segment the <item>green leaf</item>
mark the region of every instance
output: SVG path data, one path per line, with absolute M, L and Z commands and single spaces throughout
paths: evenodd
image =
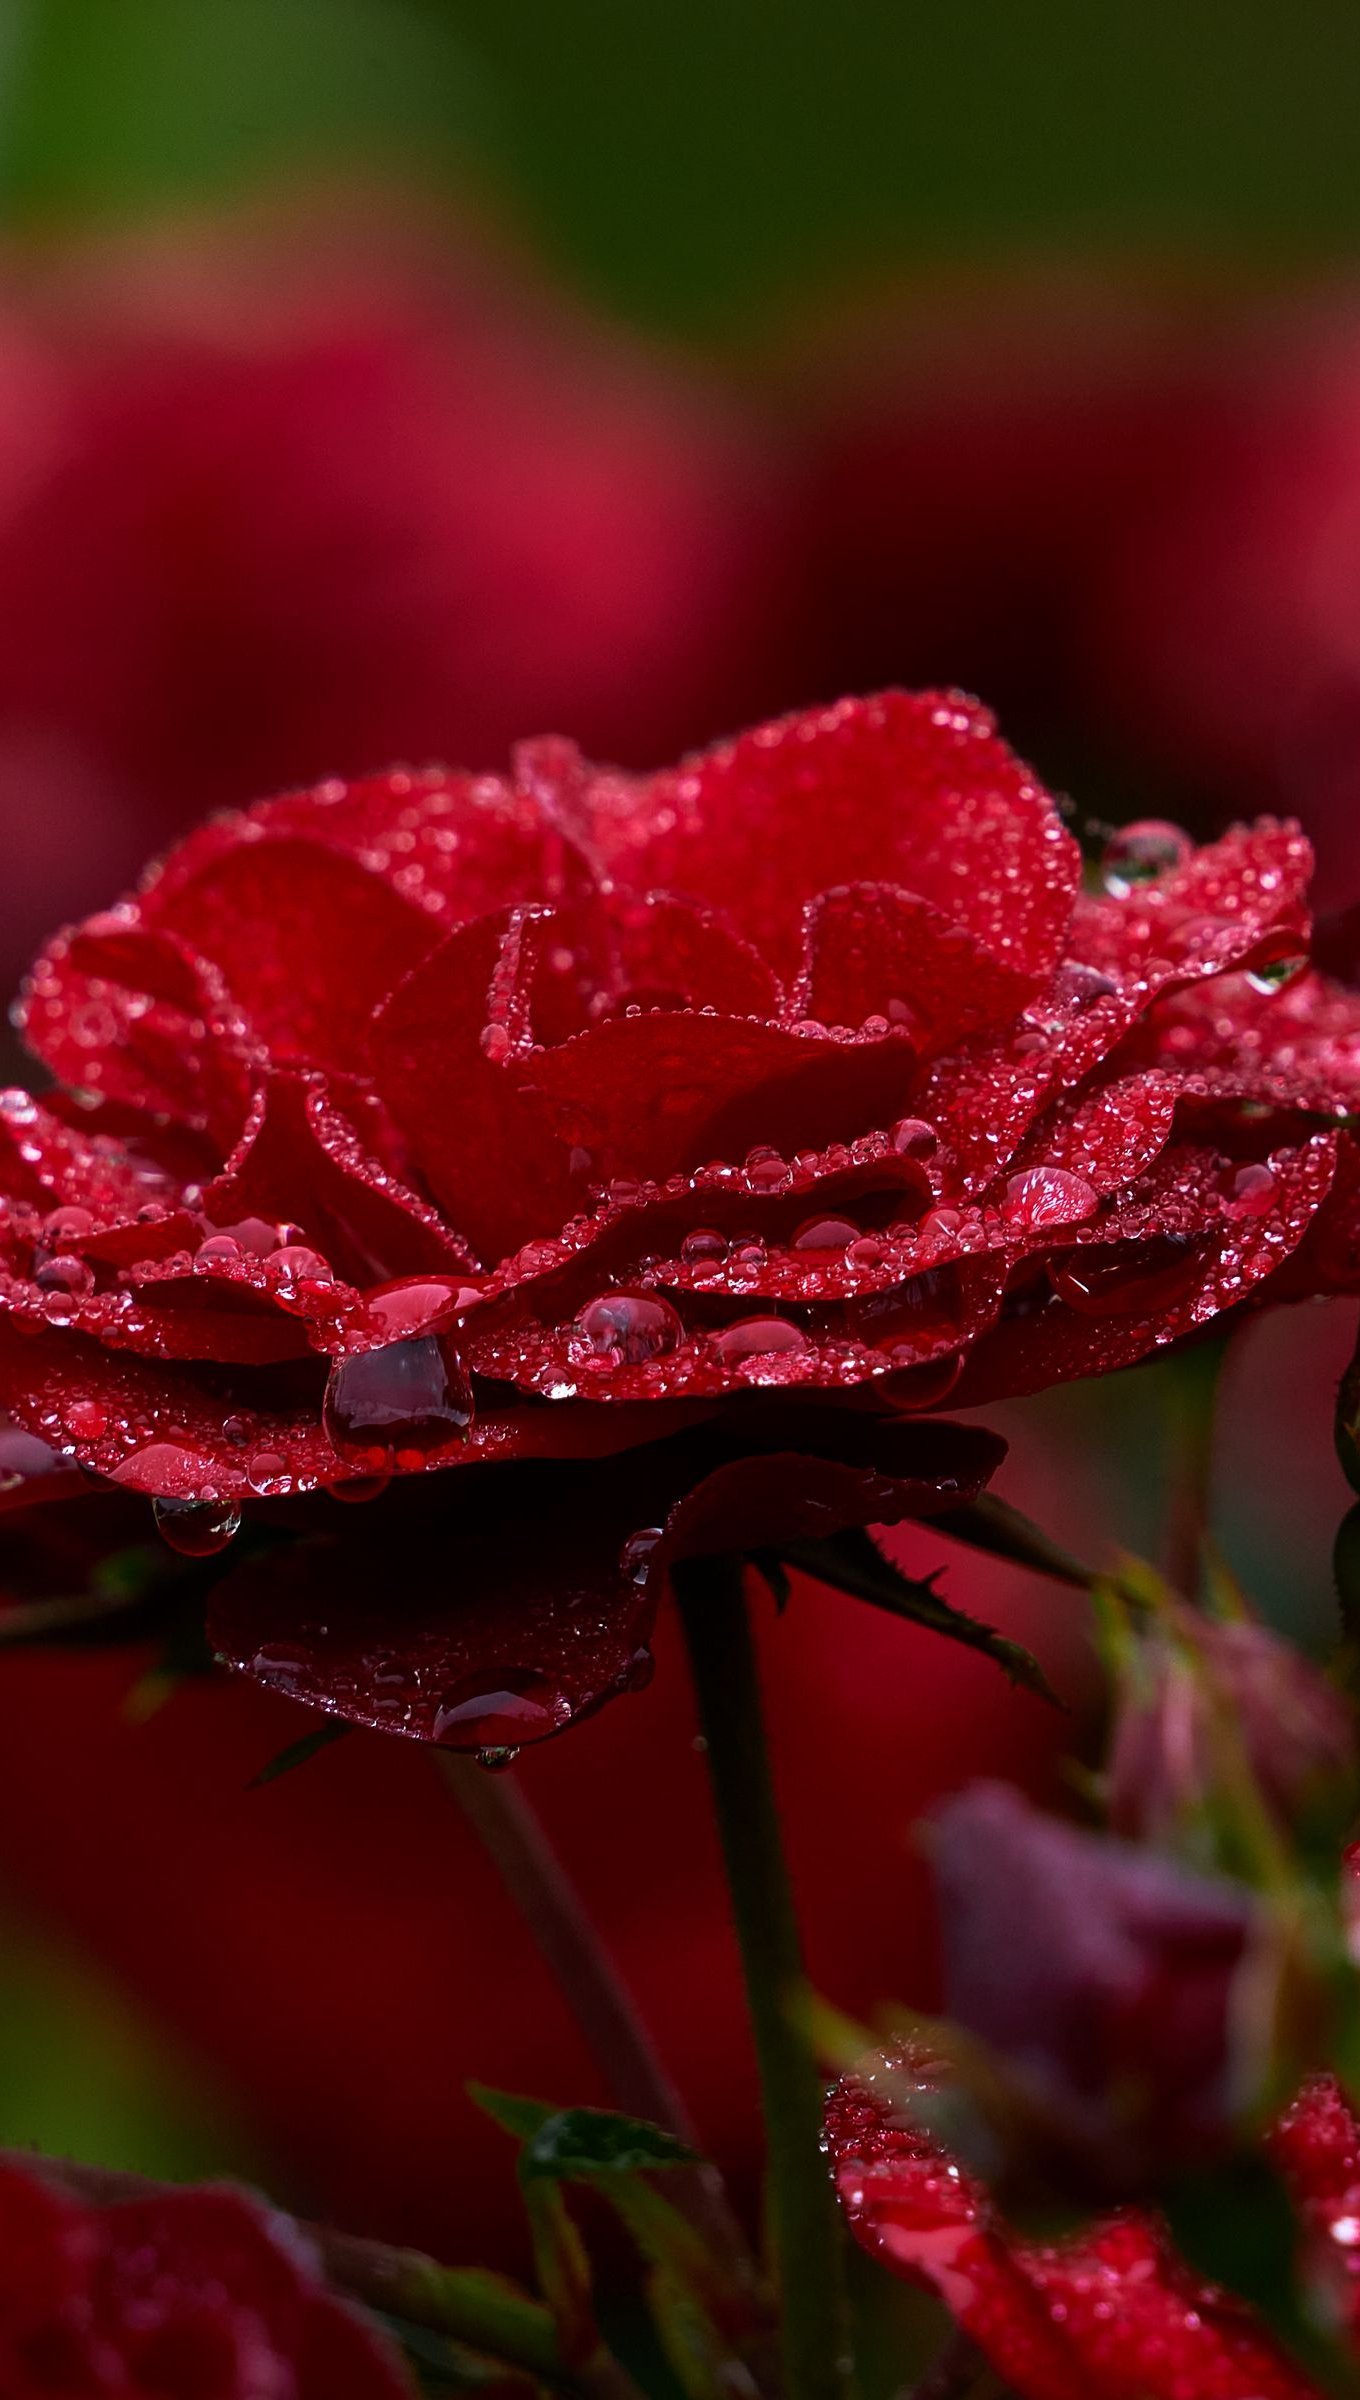
M 617 2112 L 588 2108 L 552 2109 L 543 2103 L 470 2084 L 470 2095 L 495 2121 L 525 2144 L 519 2166 L 522 2179 L 588 2181 L 600 2176 L 631 2175 L 698 2163 L 695 2153 L 662 2128 Z
M 1083 1564 L 1009 1503 L 992 1494 L 985 1494 L 963 1507 L 931 1516 L 930 1525 L 950 1538 L 1078 1589 L 1089 1590 L 1097 1579 L 1095 1570 Z
M 309 1730 L 270 1759 L 250 1781 L 246 1788 L 252 1790 L 262 1788 L 306 1763 L 315 1756 L 355 1730 L 348 1720 L 328 1717 L 319 1725 Z
M 827 1584 L 977 1650 L 993 1660 L 1011 1680 L 1057 1706 L 1062 1706 L 1037 1661 L 1024 1647 L 947 1603 L 935 1588 L 936 1574 L 918 1579 L 903 1575 L 879 1550 L 867 1534 L 853 1528 L 821 1541 L 784 1544 L 781 1553 L 788 1563 Z

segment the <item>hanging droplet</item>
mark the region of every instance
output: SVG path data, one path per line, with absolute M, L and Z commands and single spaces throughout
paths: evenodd
M 1184 864 L 1192 856 L 1194 845 L 1184 830 L 1167 821 L 1151 819 L 1132 823 L 1116 830 L 1107 843 L 1099 867 L 1106 892 L 1118 899 L 1127 898 L 1135 890 L 1155 882 Z
M 714 1348 L 725 1364 L 734 1365 L 754 1356 L 785 1355 L 804 1350 L 808 1347 L 807 1335 L 800 1326 L 787 1319 L 772 1315 L 750 1317 L 730 1325 L 715 1336 Z
M 676 1310 L 667 1301 L 649 1293 L 621 1291 L 604 1294 L 588 1304 L 576 1319 L 571 1340 L 572 1355 L 579 1361 L 594 1359 L 611 1366 L 639 1365 L 676 1350 L 684 1336 L 684 1326 Z
M 1268 996 L 1277 992 L 1296 979 L 1308 969 L 1310 961 L 1298 938 L 1282 937 L 1256 956 L 1246 970 L 1246 981 L 1258 993 Z
M 859 1297 L 847 1303 L 846 1316 L 851 1330 L 862 1342 L 893 1354 L 903 1351 L 905 1364 L 924 1347 L 936 1345 L 942 1337 L 957 1334 L 961 1321 L 961 1291 L 957 1268 L 947 1265 L 912 1276 L 891 1289 Z
M 203 1502 L 156 1497 L 153 1501 L 153 1517 L 160 1535 L 170 1548 L 188 1558 L 202 1558 L 215 1555 L 227 1547 L 238 1531 L 242 1520 L 240 1507 L 237 1503 Z
M 620 1554 L 620 1571 L 626 1580 L 640 1586 L 647 1581 L 651 1558 L 663 1536 L 663 1527 L 651 1526 L 639 1529 L 628 1537 Z
M 389 1488 L 391 1477 L 385 1474 L 356 1476 L 336 1481 L 327 1486 L 330 1497 L 346 1505 L 361 1505 L 378 1498 Z
M 1066 1304 L 1088 1316 L 1136 1316 L 1160 1314 L 1198 1289 L 1211 1245 L 1201 1236 L 1165 1233 L 1130 1242 L 1079 1244 L 1048 1264 L 1054 1290 Z
M 1098 1207 L 1098 1195 L 1086 1179 L 1061 1168 L 1040 1165 L 1011 1175 L 1006 1183 L 1000 1211 L 1006 1222 L 1026 1230 L 1037 1230 L 1080 1222 L 1092 1215 Z
M 435 1712 L 432 1730 L 434 1740 L 447 1746 L 482 1751 L 517 1747 L 555 1732 L 569 1722 L 573 1712 L 569 1698 L 540 1673 L 510 1669 L 491 1676 L 467 1676 L 442 1697 Z
M 440 1337 L 428 1335 L 348 1356 L 332 1364 L 323 1406 L 324 1429 L 336 1450 L 374 1474 L 415 1469 L 464 1439 L 473 1420 L 474 1406 L 471 1384 L 453 1348 Z

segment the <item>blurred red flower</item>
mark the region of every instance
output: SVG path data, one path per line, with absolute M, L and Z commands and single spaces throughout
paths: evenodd
M 828 2109 L 828 2137 L 836 2184 L 850 2225 L 861 2244 L 893 2273 L 936 2292 L 1019 2400 L 1085 2400 L 1097 2389 L 1104 2400 L 1320 2400 L 1320 2388 L 1289 2360 L 1250 2308 L 1190 2270 L 1176 2255 L 1160 2218 L 1144 2211 L 1124 2210 L 1049 2243 L 1022 2238 L 1005 2223 L 983 2184 L 946 2153 L 919 2121 L 920 2104 L 938 2087 L 942 2070 L 925 2052 L 898 2051 L 835 2087 Z M 1306 2087 L 1271 2140 L 1313 2252 L 1314 2274 L 1341 2275 L 1349 2298 L 1347 2246 L 1360 2169 L 1360 2125 L 1335 2084 L 1326 2078 Z
M 374 2328 L 328 2291 L 299 2229 L 232 2187 L 172 2190 L 93 2207 L 69 2198 L 35 2172 L 0 2164 L 0 2382 L 8 2400 L 39 2400 L 43 2394 L 163 2393 L 181 2400 L 379 2400 L 408 2400 L 413 2390 L 396 2354 Z
M 9 262 L 0 341 L 0 814 L 6 862 L 0 969 L 12 976 L 50 925 L 122 885 L 152 848 L 215 805 L 240 803 L 293 782 L 447 755 L 490 764 L 526 724 L 569 720 L 601 755 L 641 762 L 734 721 L 776 616 L 773 449 L 710 382 L 593 318 L 508 255 L 376 206 L 363 216 L 351 204 Z
M 565 742 L 522 745 L 513 778 L 403 773 L 264 803 L 194 834 L 123 905 L 56 940 L 26 986 L 24 1030 L 66 1096 L 4 1095 L 0 1401 L 25 1429 L 120 1491 L 152 1495 L 173 1546 L 196 1553 L 224 1546 L 246 1505 L 397 1482 L 365 1526 L 314 1503 L 311 1540 L 254 1550 L 214 1589 L 210 1631 L 219 1652 L 298 1697 L 372 1725 L 479 1749 L 543 1738 L 641 1676 L 657 1594 L 671 1559 L 929 1513 L 977 1491 L 999 1456 L 990 1434 L 919 1421 L 948 1392 L 968 1403 L 1129 1364 L 1255 1296 L 1355 1282 L 1353 1164 L 1335 1128 L 1357 1087 L 1357 1004 L 1306 970 L 1308 846 L 1272 820 L 1199 851 L 1171 826 L 1128 827 L 1107 851 L 1099 893 L 1079 889 L 1080 855 L 1053 805 L 972 703 L 892 693 L 781 721 L 649 778 L 588 769 Z M 425 1469 L 457 1468 L 459 1607 L 442 1600 L 451 1489 Z M 37 1474 L 15 1496 L 62 1497 L 62 1480 Z M 404 1542 L 403 1593 L 390 1596 L 393 1539 Z

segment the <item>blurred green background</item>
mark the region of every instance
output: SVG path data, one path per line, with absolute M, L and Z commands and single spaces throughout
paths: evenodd
M 1342 0 L 1145 1 L 1131 9 L 1080 0 L 686 0 L 133 0 L 0 0 L 0 225 L 23 239 L 109 226 L 278 187 L 391 176 L 508 222 L 565 281 L 623 320 L 716 348 L 754 349 L 818 302 L 890 271 L 1047 255 L 1167 261 L 1232 280 L 1352 263 L 1360 247 L 1360 10 Z M 259 2160 L 258 2136 L 205 2093 L 201 2065 L 180 2064 L 84 1959 L 18 1921 L 0 1927 L 0 2135 L 174 2173 Z M 1063 1402 L 1054 1433 L 1098 1412 L 1115 1438 L 1147 1459 L 1159 1439 L 1154 1385 Z M 1278 1521 L 1238 1528 L 1267 1595 L 1298 1579 L 1298 1554 L 1278 1551 Z

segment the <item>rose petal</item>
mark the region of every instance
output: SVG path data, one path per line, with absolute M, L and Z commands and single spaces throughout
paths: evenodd
M 838 2194 L 855 2237 L 893 2273 L 938 2295 L 1018 2400 L 1183 2400 L 1185 2394 L 1213 2393 L 1215 2400 L 1318 2400 L 1317 2388 L 1279 2352 L 1265 2328 L 1239 2301 L 1205 2283 L 1177 2261 L 1157 2220 L 1128 2211 L 1043 2247 L 1017 2239 L 997 2214 L 985 2189 L 912 2120 L 914 2112 L 944 2078 L 939 2064 L 923 2052 L 898 2051 L 872 2063 L 834 2088 L 827 2110 L 827 2137 Z

